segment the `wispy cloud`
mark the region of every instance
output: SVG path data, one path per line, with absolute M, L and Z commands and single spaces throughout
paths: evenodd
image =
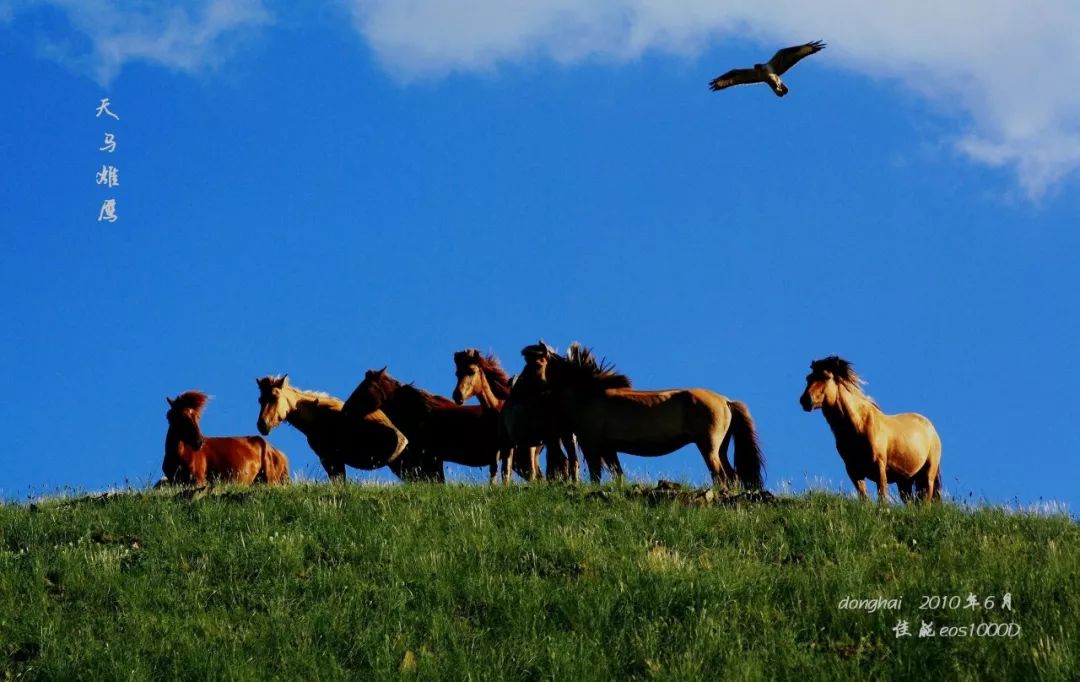
M 876 77 L 894 80 L 944 110 L 961 116 L 968 132 L 952 142 L 956 150 L 978 163 L 1012 167 L 1025 194 L 1036 200 L 1080 167 L 1080 89 L 1072 85 L 1080 71 L 1080 4 L 1073 0 L 1043 0 L 1022 4 L 1011 0 L 910 0 L 900 3 L 869 3 L 864 0 L 775 0 L 765 3 L 754 0 L 471 0 L 349 0 L 357 27 L 386 67 L 401 78 L 438 77 L 452 72 L 490 70 L 502 63 L 540 57 L 569 65 L 584 59 L 629 60 L 651 51 L 693 55 L 719 40 L 739 38 L 761 43 L 764 49 L 821 37 L 830 42 L 829 63 Z
M 6 3 L 0 0 L 0 20 L 6 15 L 9 21 L 20 13 L 50 8 L 62 11 L 73 30 L 87 39 L 89 47 L 75 48 L 67 37 L 58 32 L 44 31 L 35 36 L 39 40 L 43 54 L 90 74 L 103 84 L 108 84 L 129 61 L 143 61 L 190 73 L 215 66 L 230 54 L 234 40 L 242 31 L 267 23 L 271 18 L 261 0 L 190 0 L 179 2 L 147 2 L 136 0 L 10 0 Z

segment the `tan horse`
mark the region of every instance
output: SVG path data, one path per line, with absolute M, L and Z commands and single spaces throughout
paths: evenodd
M 257 436 L 235 437 L 203 437 L 199 424 L 202 411 L 209 398 L 206 394 L 189 390 L 174 399 L 167 398 L 170 408 L 166 415 L 169 425 L 165 442 L 165 455 L 162 467 L 167 482 L 204 486 L 211 481 L 229 482 L 248 485 L 256 481 L 262 481 L 272 485 L 287 482 L 289 477 L 288 462 L 284 454 L 270 445 L 264 438 Z
M 763 483 L 764 458 L 758 443 L 752 419 L 746 405 L 702 388 L 643 391 L 630 389 L 630 379 L 595 359 L 590 351 L 576 343 L 571 345 L 566 358 L 553 354 L 548 362 L 547 379 L 555 394 L 561 413 L 578 439 L 594 482 L 600 479 L 600 461 L 621 452 L 645 456 L 660 456 L 692 443 L 698 448 L 716 485 L 726 486 L 736 480 L 747 488 L 760 488 Z M 732 438 L 735 442 L 735 467 L 728 462 L 726 451 Z
M 846 470 L 861 497 L 869 499 L 864 479 L 868 478 L 877 483 L 879 502 L 888 502 L 887 483 L 896 483 L 902 500 L 911 501 L 913 484 L 924 500 L 940 499 L 941 488 L 940 475 L 941 441 L 931 422 L 920 414 L 910 413 L 887 415 L 862 390 L 863 380 L 854 372 L 852 364 L 836 355 L 811 362 L 811 373 L 806 377 L 807 385 L 799 401 L 807 413 L 816 408 L 821 409 L 834 435 L 837 449 L 845 464 Z
M 346 465 L 363 470 L 371 470 L 389 465 L 392 471 L 400 476 L 397 464 L 408 443 L 406 438 L 381 411 L 375 411 L 357 420 L 347 420 L 341 413 L 343 401 L 325 393 L 303 390 L 290 384 L 287 374 L 279 377 L 269 376 L 258 379 L 260 409 L 257 425 L 260 434 L 267 435 L 283 421 L 289 423 L 306 436 L 309 444 L 331 480 L 343 482 L 346 478 Z
M 462 405 L 472 397 L 476 397 L 485 409 L 501 412 L 511 390 L 511 381 L 493 354 L 483 355 L 476 349 L 465 349 L 453 355 L 457 383 L 451 397 L 457 405 Z M 540 447 L 530 446 L 515 448 L 510 444 L 508 435 L 505 444 L 500 450 L 503 472 L 503 483 L 510 483 L 511 469 L 528 482 L 543 478 L 539 464 Z

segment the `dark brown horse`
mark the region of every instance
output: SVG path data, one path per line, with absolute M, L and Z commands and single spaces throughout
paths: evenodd
M 169 425 L 165 441 L 165 455 L 162 467 L 167 482 L 203 486 L 210 482 L 227 482 L 245 484 L 261 481 L 272 485 L 287 482 L 289 477 L 288 461 L 284 454 L 270 445 L 264 438 L 258 436 L 236 437 L 203 437 L 199 424 L 202 411 L 208 399 L 207 394 L 189 390 L 174 399 L 166 398 L 170 408 L 166 414 Z
M 660 456 L 692 443 L 699 449 L 715 484 L 725 486 L 736 479 L 746 488 L 761 488 L 763 480 L 764 460 L 749 411 L 744 404 L 702 388 L 643 391 L 630 389 L 630 379 L 595 358 L 589 350 L 575 343 L 571 345 L 566 358 L 552 354 L 546 375 L 563 415 L 577 437 L 594 481 L 599 481 L 598 462 L 619 452 L 647 456 Z M 735 467 L 728 462 L 726 451 L 732 438 L 735 442 Z
M 461 406 L 471 397 L 476 397 L 481 405 L 490 410 L 500 412 L 511 391 L 510 379 L 493 354 L 483 355 L 476 349 L 467 349 L 454 354 L 456 385 L 452 395 L 454 402 Z M 542 479 L 539 464 L 539 447 L 528 447 L 515 450 L 507 438 L 499 454 L 503 464 L 503 482 L 510 483 L 510 468 L 527 481 Z
M 383 369 L 367 371 L 365 378 L 344 404 L 343 411 L 349 418 L 358 418 L 381 409 L 409 440 L 408 452 L 419 471 L 414 477 L 439 481 L 444 481 L 442 462 L 450 462 L 473 467 L 488 466 L 492 482 L 496 479 L 500 448 L 499 431 L 499 412 L 479 406 L 458 406 L 448 399 L 396 380 Z
M 821 409 L 834 435 L 837 449 L 845 464 L 846 471 L 862 498 L 868 498 L 865 481 L 867 477 L 877 484 L 879 502 L 888 502 L 888 483 L 896 483 L 902 500 L 911 502 L 913 486 L 925 502 L 940 498 L 940 464 L 942 449 L 941 441 L 931 422 L 924 416 L 914 413 L 887 415 L 862 390 L 863 380 L 857 375 L 849 362 L 836 355 L 811 362 L 811 372 L 806 378 L 807 385 L 799 401 L 807 413 L 816 408 Z
M 568 479 L 577 481 L 581 475 L 575 439 L 567 418 L 561 412 L 554 393 L 547 379 L 547 369 L 551 359 L 561 357 L 541 340 L 536 344 L 526 346 L 521 352 L 526 364 L 513 384 L 510 396 L 503 405 L 502 422 L 508 438 L 515 447 L 522 448 L 544 444 L 547 449 L 548 477 L 552 479 Z M 622 469 L 617 453 L 606 453 L 594 466 L 590 463 L 590 473 L 595 480 L 599 480 L 601 468 L 606 467 L 614 478 L 622 478 Z
M 260 434 L 267 435 L 284 420 L 304 434 L 331 481 L 344 481 L 346 477 L 345 465 L 364 470 L 373 470 L 389 465 L 394 472 L 400 476 L 399 458 L 406 447 L 408 440 L 381 411 L 376 411 L 359 420 L 346 420 L 342 414 L 342 401 L 328 394 L 303 390 L 290 385 L 287 374 L 280 377 L 269 376 L 258 379 L 260 409 L 257 425 Z

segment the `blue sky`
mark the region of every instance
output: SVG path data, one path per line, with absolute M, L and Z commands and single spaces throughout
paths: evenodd
M 793 3 L 772 23 L 741 2 L 721 11 L 692 1 L 679 10 L 637 2 L 488 4 L 453 13 L 444 2 L 339 2 L 312 11 L 258 0 L 214 0 L 157 7 L 101 2 L 0 2 L 0 63 L 6 102 L 0 113 L 0 158 L 5 159 L 0 283 L 9 294 L 0 345 L 5 364 L 3 497 L 152 481 L 160 475 L 167 395 L 198 388 L 214 395 L 202 423 L 208 436 L 255 433 L 257 376 L 287 371 L 295 384 L 345 397 L 371 366 L 448 395 L 453 385 L 452 352 L 469 346 L 494 351 L 515 371 L 520 347 L 541 337 L 562 348 L 578 339 L 612 360 L 642 388 L 702 385 L 750 404 L 768 457 L 770 486 L 824 481 L 851 490 L 825 421 L 796 404 L 810 360 L 835 352 L 853 360 L 886 412 L 919 411 L 935 422 L 944 442 L 943 481 L 950 494 L 998 502 L 1060 500 L 1077 509 L 1080 444 L 1070 399 L 1080 379 L 1076 355 L 1078 269 L 1078 95 L 1027 83 L 1011 94 L 996 84 L 1003 68 L 994 43 L 1012 11 L 993 3 L 976 21 L 909 20 L 902 10 L 864 11 L 850 21 L 881 30 L 827 32 L 828 14 L 850 9 L 837 0 L 810 14 Z M 721 71 L 766 59 L 778 47 L 819 37 L 830 45 L 785 76 L 792 93 L 781 101 L 760 85 L 710 94 L 706 82 Z M 1016 36 L 1018 70 L 1080 18 L 1069 4 L 1048 3 L 1048 20 Z M 696 451 L 660 458 L 623 458 L 632 475 L 705 479 Z M 297 470 L 324 477 L 301 435 L 285 426 L 271 434 Z M 103 162 L 119 167 L 120 186 L 110 190 L 93 182 Z M 117 223 L 95 221 L 104 198 L 117 198 Z M 109 97 L 120 122 L 93 116 L 100 98 Z M 117 135 L 116 153 L 99 152 L 106 130 Z M 1080 61 L 1072 40 L 1060 60 Z M 359 480 L 388 478 L 349 470 Z

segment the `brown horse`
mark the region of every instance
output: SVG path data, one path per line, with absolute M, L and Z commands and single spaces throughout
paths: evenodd
M 502 423 L 510 442 L 519 448 L 547 446 L 547 478 L 578 481 L 580 477 L 580 467 L 574 435 L 561 415 L 554 401 L 554 395 L 547 381 L 546 374 L 549 359 L 556 353 L 541 339 L 537 344 L 529 345 L 522 349 L 521 354 L 525 360 L 525 365 L 513 383 L 510 396 L 503 407 Z M 602 461 L 614 477 L 622 477 L 622 468 L 616 455 L 609 460 Z
M 439 481 L 444 481 L 442 462 L 446 461 L 473 467 L 487 466 L 493 483 L 496 479 L 500 448 L 499 429 L 499 412 L 479 406 L 458 406 L 448 399 L 396 380 L 383 369 L 367 371 L 364 379 L 345 402 L 342 412 L 351 417 L 360 417 L 381 409 L 409 440 L 409 451 L 418 471 L 413 477 Z
M 451 396 L 457 405 L 462 405 L 471 397 L 476 397 L 482 406 L 489 410 L 500 412 L 511 391 L 510 379 L 493 354 L 483 355 L 476 349 L 468 349 L 454 353 L 455 375 L 458 381 Z M 516 450 L 506 438 L 507 442 L 501 449 L 500 455 L 502 462 L 504 483 L 510 483 L 510 468 L 527 481 L 531 481 L 543 478 L 539 465 L 539 447 L 526 447 Z M 519 458 L 518 453 L 526 455 Z
M 166 480 L 172 483 L 206 485 L 208 481 L 232 482 L 247 485 L 258 480 L 272 485 L 287 482 L 289 477 L 288 461 L 284 454 L 270 445 L 264 438 L 256 436 L 238 437 L 203 437 L 199 425 L 202 411 L 209 398 L 205 393 L 189 391 L 174 398 L 166 398 L 170 408 L 166 414 L 169 425 L 165 442 L 165 455 L 162 467 Z
M 374 470 L 388 465 L 400 476 L 399 458 L 406 447 L 408 440 L 381 411 L 376 411 L 360 420 L 346 420 L 341 413 L 343 402 L 339 399 L 324 393 L 303 390 L 290 385 L 287 374 L 279 377 L 269 376 L 258 379 L 260 412 L 257 422 L 258 431 L 265 436 L 285 420 L 306 436 L 310 447 L 318 457 L 329 478 L 333 481 L 344 482 L 346 478 L 345 465 L 364 470 Z
M 599 462 L 621 452 L 645 456 L 662 456 L 691 443 L 699 449 L 715 484 L 725 486 L 735 478 L 746 488 L 760 488 L 763 483 L 764 460 L 749 411 L 744 404 L 702 388 L 643 391 L 631 389 L 629 378 L 614 371 L 613 367 L 597 361 L 589 350 L 575 343 L 571 345 L 566 358 L 553 354 L 547 367 L 547 377 L 563 415 L 578 438 L 593 481 L 599 481 Z M 732 438 L 735 442 L 735 468 L 728 462 L 726 451 Z
M 800 398 L 800 404 L 807 413 L 820 407 L 834 435 L 837 449 L 845 464 L 846 470 L 862 499 L 869 498 L 864 479 L 869 478 L 877 483 L 879 502 L 888 502 L 887 483 L 896 483 L 902 500 L 911 501 L 913 484 L 924 500 L 940 499 L 940 473 L 941 441 L 931 422 L 922 415 L 911 413 L 886 415 L 871 398 L 862 392 L 863 381 L 854 371 L 851 363 L 835 355 L 811 362 L 811 372 L 806 378 L 807 385 Z

